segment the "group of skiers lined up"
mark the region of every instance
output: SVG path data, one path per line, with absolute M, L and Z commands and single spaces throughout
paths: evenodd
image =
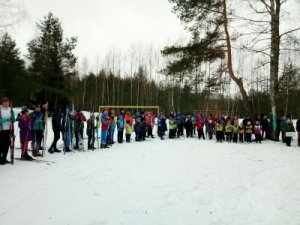
M 131 133 L 135 131 L 135 141 L 144 141 L 147 137 L 154 138 L 153 131 L 153 127 L 157 125 L 157 134 L 162 140 L 168 131 L 169 139 L 178 138 L 184 135 L 184 129 L 187 138 L 196 136 L 196 131 L 199 139 L 207 137 L 211 140 L 215 135 L 217 142 L 227 141 L 236 143 L 239 142 L 252 142 L 252 134 L 256 135 L 254 141 L 261 143 L 262 139 L 266 137 L 270 127 L 270 123 L 266 116 L 262 116 L 254 122 L 248 115 L 240 124 L 238 116 L 216 116 L 211 114 L 205 117 L 199 114 L 192 116 L 185 116 L 180 113 L 174 113 L 172 112 L 168 115 L 162 113 L 156 118 L 153 112 L 137 112 L 133 117 L 129 111 L 125 113 L 123 109 L 117 114 L 115 110 L 106 108 L 99 115 L 95 116 L 94 112 L 90 112 L 90 118 L 86 119 L 85 115 L 78 109 L 65 108 L 57 107 L 52 116 L 52 127 L 54 134 L 54 139 L 48 151 L 50 153 L 61 152 L 57 147 L 58 140 L 62 137 L 64 144 L 63 151 L 68 152 L 74 150 L 82 150 L 84 147 L 83 137 L 84 129 L 84 123 L 87 122 L 86 133 L 88 137 L 88 149 L 95 150 L 95 140 L 100 141 L 100 148 L 107 148 L 114 143 L 114 134 L 117 129 L 117 142 L 122 144 L 125 131 L 126 142 L 131 142 Z M 21 154 L 21 160 L 34 160 L 28 153 L 28 146 L 31 141 L 32 155 L 36 157 L 43 155 L 45 149 L 46 137 L 45 133 L 47 114 L 47 105 L 36 104 L 33 111 L 30 113 L 27 107 L 23 106 L 16 119 L 8 98 L 2 98 L 2 104 L 0 107 L 0 164 L 9 163 L 7 157 L 9 146 L 12 146 L 14 141 L 12 138 L 14 133 L 13 124 L 17 120 L 20 132 Z M 276 136 L 277 141 L 281 132 L 283 142 L 290 146 L 292 137 L 295 129 L 291 120 L 288 116 L 277 120 Z M 298 144 L 300 147 L 300 118 L 297 122 L 296 129 L 298 133 Z
M 252 133 L 255 137 L 254 141 L 261 143 L 262 139 L 266 138 L 268 133 L 270 130 L 270 123 L 266 116 L 262 116 L 254 121 L 247 115 L 240 124 L 238 116 L 231 117 L 230 115 L 224 116 L 216 116 L 211 114 L 206 117 L 199 114 L 185 117 L 180 113 L 176 114 L 172 112 L 167 117 L 163 112 L 158 118 L 158 134 L 161 139 L 164 139 L 165 132 L 168 130 L 167 125 L 167 120 L 168 118 L 169 136 L 170 139 L 182 136 L 184 135 L 184 130 L 185 128 L 186 137 L 192 137 L 197 134 L 199 139 L 207 137 L 212 140 L 214 134 L 218 143 L 224 141 L 237 143 L 238 142 L 252 142 Z M 288 147 L 291 146 L 291 141 L 295 131 L 294 126 L 290 117 L 286 116 L 276 121 L 277 122 L 276 133 L 276 140 L 279 141 L 280 132 L 282 135 L 282 141 L 286 143 Z M 297 122 L 298 144 L 300 147 L 300 118 Z

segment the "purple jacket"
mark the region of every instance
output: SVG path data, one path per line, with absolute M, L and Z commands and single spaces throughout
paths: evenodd
M 33 126 L 32 118 L 29 116 L 25 114 L 23 114 L 19 120 L 19 125 L 18 123 L 20 130 L 20 141 L 23 142 L 28 141 L 32 141 L 33 137 L 32 124 Z

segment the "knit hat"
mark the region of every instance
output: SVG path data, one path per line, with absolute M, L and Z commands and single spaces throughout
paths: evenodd
M 21 111 L 22 114 L 24 114 L 28 112 L 28 110 L 27 106 L 22 106 Z

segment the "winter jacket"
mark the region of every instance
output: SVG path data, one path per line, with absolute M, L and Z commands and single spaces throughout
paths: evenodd
M 160 117 L 158 120 L 158 126 L 161 132 L 167 131 L 166 119 L 164 117 Z
M 32 129 L 33 127 L 33 123 L 32 119 L 29 115 L 25 114 L 24 114 L 19 118 L 18 125 L 20 129 L 20 141 L 23 142 L 28 141 L 32 141 L 33 137 L 33 133 Z
M 101 123 L 101 130 L 107 131 L 109 128 L 110 121 L 107 113 L 104 112 L 102 116 Z
M 225 131 L 228 133 L 232 132 L 233 130 L 233 126 L 231 124 L 227 124 L 225 127 Z
M 126 134 L 131 134 L 132 132 L 132 128 L 130 124 L 126 124 L 125 126 L 125 130 Z
M 245 132 L 244 126 L 242 125 L 241 125 L 238 127 L 239 131 L 240 134 L 244 134 Z
M 262 129 L 260 125 L 255 125 L 254 128 L 254 134 L 261 134 Z
M 117 127 L 118 131 L 120 131 L 124 130 L 124 120 L 120 118 L 117 120 Z
M 270 122 L 266 119 L 263 119 L 261 122 L 262 128 L 262 130 L 265 130 L 263 131 L 267 130 L 269 123 Z
M 91 118 L 92 119 L 88 119 L 87 122 L 87 127 L 86 132 L 87 136 L 92 135 L 95 130 L 97 129 L 95 121 L 95 119 Z
M 236 134 L 239 132 L 239 126 L 235 125 L 234 127 L 233 125 L 233 133 Z
M 246 125 L 245 129 L 245 133 L 252 134 L 252 127 L 253 129 L 252 125 Z
M 169 122 L 169 129 L 171 130 L 176 128 L 176 126 L 174 122 L 175 121 L 170 119 Z
M 33 122 L 33 130 L 44 130 L 45 128 L 45 123 L 44 119 L 45 121 L 44 114 L 41 112 L 37 112 L 35 111 L 30 114 L 31 118 L 32 116 Z
M 221 123 L 216 123 L 215 126 L 216 131 L 223 131 L 223 127 Z
M 285 123 L 284 128 L 283 126 L 283 131 L 288 132 L 295 132 L 295 129 L 292 123 L 291 122 L 289 123 Z
M 125 123 L 127 120 L 131 122 L 130 123 L 131 127 L 133 124 L 133 118 L 130 114 L 126 114 L 124 120 L 125 118 Z
M 199 119 L 197 119 L 195 123 L 195 125 L 198 131 L 199 130 L 200 130 L 204 128 L 204 122 L 203 122 Z

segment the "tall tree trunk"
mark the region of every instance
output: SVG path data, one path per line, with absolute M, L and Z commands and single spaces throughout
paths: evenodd
M 247 93 L 243 85 L 243 81 L 242 80 L 235 76 L 235 74 L 233 70 L 232 59 L 231 40 L 228 29 L 228 25 L 227 10 L 226 0 L 222 0 L 223 5 L 223 9 L 224 27 L 225 35 L 227 47 L 227 65 L 229 74 L 233 81 L 238 85 L 241 95 L 242 95 L 243 105 L 248 114 L 252 117 L 253 117 L 253 112 L 250 104 L 249 101 Z
M 280 0 L 270 0 L 270 5 L 271 27 L 271 38 L 270 71 L 270 97 L 271 109 L 273 120 L 273 130 L 272 135 L 275 139 L 276 121 L 278 115 L 276 114 L 277 110 L 278 92 L 278 75 L 279 65 L 280 43 L 280 35 L 279 31 L 280 15 L 280 8 L 281 4 Z

